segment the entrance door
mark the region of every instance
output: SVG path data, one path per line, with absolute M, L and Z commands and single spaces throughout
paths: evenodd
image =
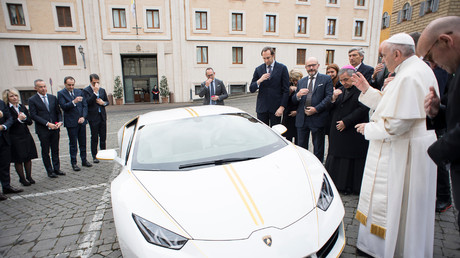
M 156 55 L 134 56 L 123 55 L 122 57 L 123 78 L 124 84 L 124 91 L 125 103 L 152 102 L 152 90 L 154 85 L 158 85 L 158 76 L 157 59 Z

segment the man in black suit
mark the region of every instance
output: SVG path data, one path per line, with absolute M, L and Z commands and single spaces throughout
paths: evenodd
M 69 140 L 69 151 L 71 160 L 71 164 L 74 171 L 81 171 L 80 167 L 78 167 L 76 158 L 77 152 L 77 140 L 79 146 L 82 165 L 90 168 L 93 165 L 87 161 L 86 148 L 86 117 L 88 112 L 87 103 L 83 99 L 82 91 L 78 89 L 74 89 L 75 83 L 75 78 L 68 76 L 64 78 L 65 89 L 58 92 L 58 98 L 59 104 L 64 113 L 64 125 L 67 129 Z
M 289 74 L 286 66 L 280 63 L 275 61 L 275 50 L 270 47 L 263 47 L 261 54 L 265 63 L 255 69 L 250 86 L 250 92 L 254 94 L 258 89 L 258 93 L 256 106 L 257 118 L 266 124 L 272 126 L 281 123 L 281 117 L 288 102 L 289 94 Z
M 435 129 L 446 128 L 445 134 L 428 148 L 428 153 L 435 163 L 439 166 L 450 164 L 452 191 L 454 201 L 457 211 L 460 206 L 460 107 L 459 103 L 460 99 L 460 26 L 460 17 L 456 16 L 447 16 L 432 21 L 423 31 L 418 42 L 417 49 L 417 54 L 441 67 L 451 74 L 455 74 L 446 89 L 444 97 L 445 102 L 443 104 L 437 95 L 434 87 L 430 87 L 430 92 L 425 99 L 425 110 L 429 119 L 427 122 L 428 126 Z M 457 222 L 460 226 L 460 215 L 457 216 Z
M 205 96 L 203 103 L 205 105 L 224 105 L 224 99 L 229 98 L 224 84 L 221 80 L 215 78 L 215 73 L 212 67 L 208 67 L 205 72 L 206 76 L 208 79 L 201 84 L 199 95 L 201 97 Z
M 305 66 L 309 76 L 302 79 L 298 82 L 296 94 L 291 97 L 294 104 L 298 104 L 296 119 L 297 136 L 298 140 L 298 145 L 306 149 L 308 148 L 309 136 L 311 131 L 315 156 L 323 163 L 324 157 L 325 131 L 325 126 L 329 117 L 327 109 L 331 100 L 333 91 L 333 85 L 331 77 L 327 75 L 318 73 L 319 64 L 318 61 L 315 57 L 309 57 Z
M 100 149 L 102 150 L 106 149 L 106 137 L 107 125 L 106 121 L 107 119 L 105 107 L 109 104 L 107 97 L 106 91 L 100 87 L 99 82 L 99 76 L 96 74 L 90 74 L 90 85 L 86 87 L 83 91 L 83 96 L 88 106 L 88 114 L 87 119 L 89 123 L 91 132 L 91 152 L 93 159 L 93 163 L 99 163 L 99 161 L 96 157 L 98 144 L 98 139 L 100 142 Z
M 65 173 L 60 170 L 59 149 L 60 128 L 62 125 L 62 116 L 56 96 L 47 93 L 47 88 L 45 82 L 40 79 L 34 81 L 35 90 L 38 92 L 28 100 L 31 119 L 35 121 L 35 130 L 40 140 L 42 159 L 49 178 L 55 178 L 59 175 L 65 175 Z M 51 147 L 52 165 L 49 154 L 50 149 Z
M 9 112 L 6 104 L 0 99 L 0 157 L 0 180 L 2 187 L 3 193 L 2 195 L 0 192 L 0 201 L 6 200 L 7 196 L 3 194 L 18 193 L 24 190 L 15 188 L 10 185 L 10 163 L 11 159 L 10 152 L 10 142 L 7 131 L 13 124 L 13 120 Z
M 374 68 L 363 63 L 364 57 L 364 51 L 362 48 L 358 47 L 353 47 L 348 51 L 349 61 L 352 66 L 365 77 L 367 81 L 371 84 L 372 76 L 374 72 Z

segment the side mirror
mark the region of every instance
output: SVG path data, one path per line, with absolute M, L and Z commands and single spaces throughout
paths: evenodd
M 97 153 L 96 158 L 102 160 L 115 160 L 117 157 L 117 151 L 114 149 L 108 149 L 106 150 L 101 150 Z
M 272 126 L 272 130 L 273 130 L 279 134 L 281 135 L 282 134 L 286 132 L 287 130 L 287 129 L 284 125 L 280 124 L 275 124 L 277 125 Z

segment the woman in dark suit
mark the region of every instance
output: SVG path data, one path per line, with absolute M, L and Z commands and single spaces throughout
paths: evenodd
M 32 169 L 32 159 L 37 158 L 37 152 L 34 141 L 27 126 L 32 124 L 32 121 L 29 115 L 27 108 L 19 103 L 19 92 L 15 89 L 8 89 L 3 92 L 3 101 L 9 105 L 9 110 L 14 122 L 9 131 L 9 134 L 11 142 L 11 161 L 14 162 L 16 171 L 19 177 L 19 182 L 25 186 L 29 186 L 35 183 L 31 175 Z M 24 168 L 26 173 L 24 176 Z
M 291 99 L 293 94 L 295 94 L 297 88 L 297 84 L 299 80 L 303 78 L 302 72 L 298 70 L 292 69 L 289 73 L 290 86 L 289 89 L 289 98 L 287 106 L 284 111 L 281 123 L 288 129 L 283 135 L 288 140 L 292 142 L 294 138 L 294 143 L 297 144 L 297 130 L 295 126 L 296 115 L 297 113 L 298 104 L 294 104 Z

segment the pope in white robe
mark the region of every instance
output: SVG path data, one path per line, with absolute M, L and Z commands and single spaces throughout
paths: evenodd
M 427 149 L 436 139 L 435 133 L 426 129 L 426 114 L 424 108 L 424 98 L 429 92 L 429 87 L 433 86 L 437 89 L 437 81 L 432 71 L 426 63 L 415 56 L 414 43 L 409 35 L 400 33 L 383 42 L 381 47 L 384 61 L 390 72 L 395 72 L 395 77 L 382 92 L 369 86 L 362 75 L 354 76 L 355 85 L 362 91 L 359 100 L 374 111 L 369 123 L 356 125 L 358 132 L 363 133 L 366 139 L 370 141 L 363 178 L 356 217 L 361 222 L 358 235 L 357 248 L 373 257 L 432 257 L 433 253 L 437 168 L 427 154 Z

